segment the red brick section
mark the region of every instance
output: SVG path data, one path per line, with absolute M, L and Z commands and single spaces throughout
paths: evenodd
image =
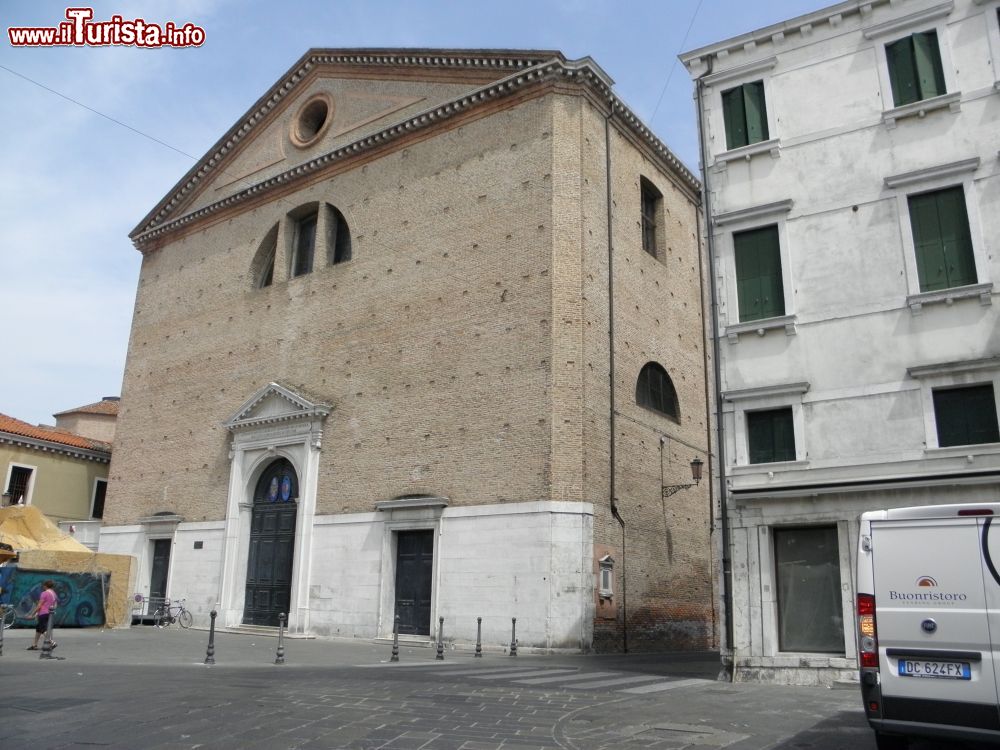
M 35 426 L 1 413 L 0 414 L 0 433 L 7 433 L 37 440 L 41 440 L 82 449 L 106 452 L 110 452 L 112 446 L 106 442 L 89 439 L 69 432 L 50 428 Z

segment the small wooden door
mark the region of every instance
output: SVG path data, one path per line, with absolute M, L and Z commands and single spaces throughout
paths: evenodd
M 297 507 L 297 480 L 294 469 L 286 459 L 280 459 L 269 466 L 258 482 L 252 511 L 243 623 L 255 625 L 278 626 L 279 613 L 289 613 Z
M 162 606 L 163 600 L 166 596 L 167 581 L 172 543 L 172 539 L 155 539 L 153 543 L 153 551 L 151 565 L 149 603 L 149 611 L 146 613 L 151 615 Z
M 400 619 L 399 630 L 400 634 L 430 635 L 432 578 L 433 566 L 433 541 L 434 533 L 431 529 L 417 531 L 401 531 L 397 533 L 397 552 L 395 586 L 396 597 L 395 606 L 395 613 Z

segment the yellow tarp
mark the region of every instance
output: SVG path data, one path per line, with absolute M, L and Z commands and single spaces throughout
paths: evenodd
M 0 542 L 8 544 L 16 551 L 41 549 L 51 551 L 82 552 L 91 552 L 88 548 L 63 532 L 40 511 L 32 506 L 12 506 L 0 509 Z

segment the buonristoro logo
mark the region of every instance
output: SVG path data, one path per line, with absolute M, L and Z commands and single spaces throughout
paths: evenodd
M 927 602 L 944 603 L 964 602 L 968 599 L 968 595 L 960 592 L 932 591 L 901 592 L 896 590 L 890 589 L 888 593 L 890 601 L 898 602 L 904 604 L 910 603 L 915 604 Z M 919 589 L 933 589 L 938 587 L 938 582 L 932 576 L 919 576 L 915 582 L 915 587 Z
M 179 24 L 172 22 L 161 24 L 148 22 L 143 18 L 126 19 L 119 15 L 113 15 L 109 21 L 94 21 L 94 10 L 89 7 L 68 7 L 65 12 L 66 21 L 61 21 L 57 26 L 41 27 L 8 27 L 8 36 L 11 45 L 17 47 L 90 46 L 127 46 L 149 48 L 172 47 L 197 47 L 204 43 L 206 35 L 204 29 L 191 23 Z

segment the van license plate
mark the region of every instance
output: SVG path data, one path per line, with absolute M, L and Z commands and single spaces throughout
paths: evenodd
M 898 663 L 898 676 L 905 677 L 936 678 L 967 680 L 971 680 L 970 663 L 958 662 L 929 661 L 919 660 L 910 660 L 900 659 Z

